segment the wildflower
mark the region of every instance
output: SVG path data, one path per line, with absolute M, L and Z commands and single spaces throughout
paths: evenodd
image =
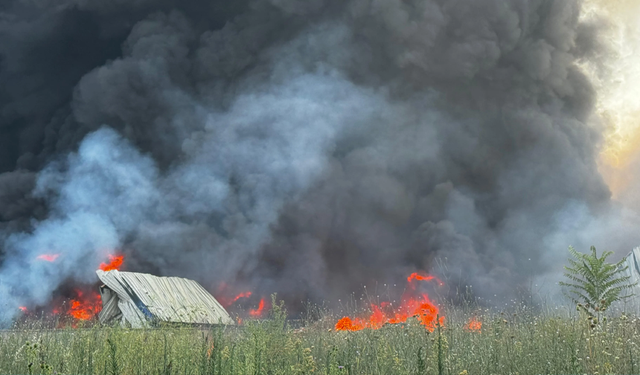
M 346 367 L 342 366 L 338 366 L 339 371 L 340 370 L 342 370 Z

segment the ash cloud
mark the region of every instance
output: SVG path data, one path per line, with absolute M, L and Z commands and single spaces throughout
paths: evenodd
M 0 297 L 11 304 L 4 316 L 11 317 L 13 305 L 45 303 L 58 284 L 68 279 L 86 280 L 109 248 L 127 252 L 130 269 L 195 278 L 211 289 L 219 281 L 243 283 L 266 292 L 277 291 L 292 301 L 333 298 L 358 289 L 364 282 L 401 280 L 406 272 L 421 269 L 445 273 L 451 286 L 471 284 L 484 294 L 511 297 L 532 278 L 547 274 L 569 244 L 593 243 L 625 253 L 637 239 L 631 230 L 605 243 L 605 229 L 617 222 L 638 222 L 634 211 L 615 205 L 596 165 L 603 132 L 592 112 L 596 93 L 575 62 L 597 55 L 597 30 L 580 23 L 581 2 L 572 0 L 338 1 L 324 0 L 220 1 L 101 1 L 33 2 L 13 0 L 0 7 L 0 203 L 0 231 L 4 237 Z M 62 252 L 59 263 L 34 265 L 31 257 L 46 249 Z M 30 282 L 16 285 L 10 280 L 24 272 Z

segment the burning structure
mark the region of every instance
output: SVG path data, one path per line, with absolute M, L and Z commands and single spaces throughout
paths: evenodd
M 104 284 L 100 289 L 103 307 L 98 316 L 101 323 L 109 323 L 119 321 L 134 328 L 140 328 L 148 326 L 153 322 L 183 323 L 190 324 L 224 324 L 231 325 L 235 323 L 221 304 L 196 281 L 175 277 L 159 277 L 142 273 L 97 270 L 97 275 Z
M 96 281 L 94 271 L 110 249 L 122 249 L 139 271 L 162 275 L 178 272 L 206 285 L 235 284 L 261 295 L 277 292 L 288 301 L 333 301 L 371 282 L 398 283 L 413 269 L 444 275 L 452 291 L 470 285 L 482 300 L 500 303 L 517 297 L 534 281 L 561 272 L 566 246 L 629 249 L 638 241 L 640 161 L 637 89 L 638 0 L 394 0 L 237 0 L 70 0 L 48 1 L 6 0 L 0 2 L 0 278 L 0 326 L 9 324 L 27 308 L 46 305 L 70 282 L 87 285 Z M 261 302 L 254 314 L 262 312 L 269 301 Z

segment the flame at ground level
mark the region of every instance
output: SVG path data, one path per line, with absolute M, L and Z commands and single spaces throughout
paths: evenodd
M 102 304 L 101 297 L 97 292 L 84 290 L 76 288 L 73 292 L 74 296 L 70 298 L 58 299 L 54 300 L 52 306 L 41 308 L 37 308 L 33 311 L 37 314 L 48 312 L 47 313 L 53 316 L 59 316 L 61 315 L 71 317 L 77 320 L 93 320 L 102 309 Z M 23 313 L 28 314 L 33 313 L 25 306 L 20 306 L 19 308 Z
M 260 301 L 257 309 L 253 309 L 249 310 L 249 315 L 255 318 L 262 317 L 266 309 L 266 302 L 264 297 Z
M 79 320 L 89 320 L 94 318 L 102 309 L 102 304 L 100 295 L 98 293 L 94 292 L 88 295 L 79 290 L 76 289 L 77 299 L 72 299 L 70 309 L 68 310 L 68 314 Z
M 344 317 L 336 323 L 335 329 L 341 331 L 357 331 L 368 328 L 371 329 L 378 329 L 387 324 L 394 324 L 403 323 L 412 317 L 416 317 L 423 326 L 430 331 L 433 331 L 437 325 L 443 325 L 445 318 L 439 315 L 439 308 L 429 299 L 428 295 L 424 293 L 416 295 L 415 291 L 417 287 L 414 283 L 416 281 L 437 281 L 439 285 L 443 285 L 442 281 L 433 276 L 419 273 L 413 273 L 406 279 L 409 283 L 409 287 L 402 296 L 400 307 L 394 308 L 389 302 L 384 302 L 379 305 L 371 304 L 371 314 L 366 318 L 356 318 Z
M 438 324 L 443 326 L 445 319 L 443 316 L 439 316 L 439 309 L 428 297 L 428 295 L 424 294 L 418 299 L 411 298 L 403 300 L 401 306 L 397 309 L 392 309 L 390 304 L 383 303 L 379 306 L 374 304 L 371 307 L 372 313 L 366 318 L 356 318 L 344 317 L 337 322 L 335 326 L 335 330 L 357 331 L 368 328 L 371 329 L 378 329 L 387 324 L 394 324 L 403 323 L 412 317 L 416 317 L 425 328 L 432 332 Z

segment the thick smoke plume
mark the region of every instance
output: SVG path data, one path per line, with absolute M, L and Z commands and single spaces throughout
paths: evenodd
M 321 0 L 219 1 L 81 0 L 49 1 L 9 0 L 0 5 L 0 233 L 2 237 L 0 268 L 0 319 L 11 320 L 20 305 L 44 305 L 59 286 L 69 280 L 91 282 L 97 265 L 114 249 L 126 253 L 129 269 L 195 278 L 209 288 L 223 281 L 281 293 L 289 300 L 336 298 L 372 281 L 392 282 L 419 268 L 439 272 L 454 286 L 472 285 L 483 296 L 513 297 L 532 280 L 552 272 L 570 244 L 581 247 L 593 244 L 624 253 L 637 243 L 635 212 L 615 204 L 596 166 L 604 129 L 594 112 L 596 91 L 578 65 L 604 50 L 597 24 L 581 21 L 582 2 L 575 0 Z M 55 263 L 38 262 L 35 258 L 42 253 L 61 253 Z

